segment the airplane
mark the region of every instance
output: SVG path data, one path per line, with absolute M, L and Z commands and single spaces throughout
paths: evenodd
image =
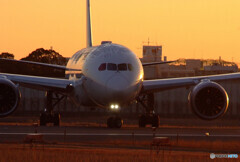
M 0 73 L 0 117 L 6 117 L 16 110 L 20 101 L 20 93 L 19 86 L 41 90 L 47 92 L 46 98 L 47 102 L 46 107 L 40 116 L 40 125 L 45 126 L 48 122 L 58 126 L 60 122 L 60 114 L 54 112 L 54 108 L 63 98 L 68 97 L 77 105 L 88 106 L 97 106 L 102 108 L 109 109 L 114 112 L 118 112 L 118 110 L 126 105 L 137 102 L 143 106 L 146 112 L 139 117 L 139 127 L 144 127 L 149 124 L 155 127 L 159 127 L 159 116 L 154 111 L 154 93 L 181 87 L 192 87 L 188 97 L 189 103 L 194 113 L 202 119 L 209 120 L 216 119 L 224 115 L 227 110 L 229 102 L 228 94 L 225 90 L 217 81 L 233 79 L 240 79 L 240 73 L 234 73 L 217 75 L 177 78 L 160 79 L 150 80 L 144 80 L 144 74 L 143 67 L 151 65 L 162 64 L 171 62 L 162 62 L 142 63 L 136 55 L 130 50 L 124 46 L 119 44 L 115 44 L 109 41 L 103 41 L 100 46 L 92 46 L 91 18 L 90 15 L 90 1 L 86 0 L 87 16 L 87 47 L 74 54 L 69 60 L 66 66 L 55 65 L 51 65 L 43 63 L 37 63 L 29 61 L 25 61 L 11 60 L 26 64 L 35 64 L 43 66 L 56 68 L 65 70 L 66 78 L 62 79 L 47 77 L 32 76 L 4 73 Z M 116 113 L 107 119 L 107 126 L 110 128 L 121 128 L 123 124 L 122 118 Z

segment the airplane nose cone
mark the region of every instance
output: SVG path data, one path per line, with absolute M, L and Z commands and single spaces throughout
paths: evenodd
M 114 77 L 109 80 L 108 79 L 107 86 L 110 91 L 114 91 L 118 92 L 123 90 L 127 88 L 126 86 L 128 86 L 127 84 L 127 80 L 125 78 L 118 76 L 116 76 Z
M 108 79 L 107 85 L 106 88 L 107 86 L 107 91 L 108 97 L 110 101 L 121 101 L 126 99 L 127 95 L 127 91 L 129 87 L 128 83 L 126 79 L 120 76 L 116 76 L 112 77 L 109 81 Z

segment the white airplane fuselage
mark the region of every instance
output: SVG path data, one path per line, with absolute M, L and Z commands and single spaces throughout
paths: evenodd
M 122 106 L 134 101 L 140 92 L 142 87 L 143 77 L 143 68 L 141 63 L 138 57 L 131 51 L 127 48 L 121 45 L 109 43 L 106 43 L 99 46 L 91 47 L 86 48 L 79 51 L 72 56 L 67 64 L 67 68 L 78 69 L 82 71 L 66 71 L 66 76 L 71 80 L 82 80 L 82 84 L 74 90 L 74 101 L 80 105 L 89 106 L 94 106 L 94 105 L 102 107 L 109 108 L 111 104 L 116 104 Z

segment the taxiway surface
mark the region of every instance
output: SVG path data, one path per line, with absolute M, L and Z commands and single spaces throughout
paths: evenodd
M 155 130 L 149 127 L 145 128 L 129 127 L 118 129 L 111 129 L 104 127 L 93 127 L 71 126 L 64 126 L 60 127 L 48 126 L 43 127 L 43 126 L 37 127 L 39 126 L 7 125 L 0 125 L 0 142 L 22 142 L 27 134 L 35 133 L 42 134 L 44 138 L 44 140 L 48 141 L 61 142 L 65 141 L 70 142 L 80 142 L 93 141 L 116 140 L 130 140 L 134 138 L 134 140 L 150 140 L 154 137 L 168 137 L 172 139 L 176 139 L 203 140 L 236 140 L 240 140 L 240 130 L 237 128 L 201 128 L 173 127 L 175 128 L 167 127 L 161 127 Z

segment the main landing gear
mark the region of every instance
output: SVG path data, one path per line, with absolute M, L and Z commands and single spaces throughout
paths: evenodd
M 59 97 L 59 95 L 52 92 L 53 91 L 48 91 L 46 95 L 47 100 L 46 107 L 46 108 L 43 113 L 40 114 L 40 126 L 46 126 L 47 123 L 53 123 L 54 126 L 59 126 L 60 124 L 60 113 L 55 113 L 53 112 L 53 108 L 63 99 L 66 97 L 64 96 Z
M 139 127 L 144 127 L 149 124 L 153 125 L 151 126 L 153 127 L 157 127 L 155 128 L 159 127 L 160 121 L 159 115 L 155 114 L 154 109 L 154 94 L 146 94 L 148 95 L 144 95 L 138 98 L 138 102 L 145 108 L 146 113 L 140 116 L 139 119 Z

